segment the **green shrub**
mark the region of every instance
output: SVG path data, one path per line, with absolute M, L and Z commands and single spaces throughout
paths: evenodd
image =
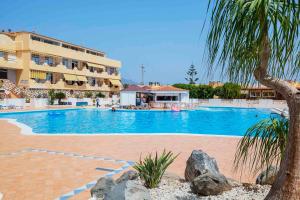
M 216 95 L 224 99 L 231 99 L 240 98 L 241 94 L 241 92 L 240 94 L 241 89 L 240 85 L 233 83 L 225 83 L 223 86 L 215 88 L 215 95 Z
M 61 104 L 61 99 L 67 98 L 66 97 L 65 93 L 61 92 L 57 92 L 59 93 L 55 93 L 55 98 L 58 99 L 58 104 Z
M 177 158 L 178 154 L 175 157 L 171 151 L 167 152 L 164 150 L 162 154 L 159 157 L 156 151 L 155 157 L 154 157 L 150 154 L 144 158 L 144 160 L 143 161 L 140 157 L 140 160 L 133 168 L 137 170 L 141 179 L 144 181 L 144 185 L 148 188 L 154 188 L 158 186 L 160 182 L 162 177 L 169 165 L 171 165 L 176 158 Z
M 93 97 L 93 93 L 89 91 L 88 91 L 84 93 L 84 96 L 87 98 L 92 98 Z
M 189 92 L 190 98 L 201 99 L 208 99 L 213 97 L 214 93 L 214 89 L 210 86 L 206 85 L 202 85 L 186 84 L 175 84 L 172 86 L 179 88 L 187 90 L 189 90 Z
M 100 98 L 104 98 L 106 96 L 100 92 L 96 94 L 96 97 Z
M 54 104 L 55 96 L 55 92 L 52 88 L 51 90 L 49 90 L 48 94 L 49 100 L 49 104 L 52 105 Z

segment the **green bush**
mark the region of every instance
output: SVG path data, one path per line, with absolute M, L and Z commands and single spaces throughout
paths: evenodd
M 240 98 L 241 94 L 241 86 L 237 84 L 233 83 L 225 83 L 223 86 L 215 88 L 215 95 L 216 95 L 224 99 L 231 99 Z
M 84 96 L 87 98 L 92 98 L 93 97 L 93 93 L 89 91 L 88 91 L 84 93 Z
M 189 92 L 190 98 L 201 99 L 208 99 L 213 97 L 214 93 L 214 89 L 210 86 L 206 85 L 202 85 L 186 84 L 175 84 L 172 86 L 179 88 L 187 90 L 189 90 Z
M 52 105 L 54 104 L 55 96 L 55 92 L 52 88 L 51 90 L 49 90 L 48 94 L 49 100 L 49 104 Z
M 106 96 L 100 92 L 96 94 L 96 97 L 100 98 L 104 98 Z
M 55 93 L 55 98 L 58 99 L 58 103 L 60 106 L 61 102 L 61 99 L 67 98 L 66 97 L 65 93 L 61 92 L 57 92 L 59 93 Z
M 144 181 L 144 185 L 148 188 L 154 188 L 158 186 L 160 182 L 162 177 L 169 165 L 171 165 L 176 158 L 177 158 L 178 154 L 175 157 L 171 151 L 167 152 L 164 150 L 162 154 L 159 157 L 156 151 L 155 157 L 154 157 L 150 154 L 144 158 L 144 160 L 143 161 L 140 157 L 140 160 L 133 168 L 137 170 L 141 179 Z

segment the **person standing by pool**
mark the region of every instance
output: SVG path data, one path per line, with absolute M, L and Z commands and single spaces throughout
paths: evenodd
M 100 100 L 98 96 L 96 99 L 96 107 L 98 108 L 100 106 L 99 102 Z

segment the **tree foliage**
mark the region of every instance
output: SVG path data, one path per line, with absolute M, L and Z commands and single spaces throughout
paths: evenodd
M 227 73 L 231 82 L 248 83 L 253 80 L 253 75 L 261 60 L 260 53 L 265 46 L 262 37 L 267 36 L 270 48 L 270 58 L 268 64 L 268 72 L 273 76 L 279 78 L 291 78 L 299 75 L 300 67 L 300 39 L 299 35 L 300 14 L 299 1 L 295 0 L 210 0 L 208 12 L 212 14 L 209 20 L 209 31 L 207 39 L 208 58 L 211 71 L 215 67 L 222 67 L 223 73 Z
M 221 97 L 219 98 L 228 99 L 235 99 L 240 98 L 241 94 L 241 86 L 237 84 L 233 83 L 226 83 L 222 86 L 218 86 L 220 87 L 215 88 L 215 95 Z
M 229 99 L 238 98 L 240 97 L 240 92 L 241 88 L 238 84 L 230 83 L 225 83 L 224 86 L 221 86 L 214 88 L 208 85 L 204 85 L 184 84 L 175 84 L 172 86 L 179 88 L 189 90 L 190 96 L 190 98 L 201 99 L 207 99 L 215 97 L 213 96 L 215 95 L 225 99 Z
M 234 164 L 236 169 L 240 166 L 248 166 L 251 171 L 255 173 L 264 169 L 268 168 L 272 165 L 279 166 L 280 162 L 283 158 L 286 145 L 287 141 L 288 129 L 288 119 L 281 117 L 270 117 L 272 118 L 262 120 L 256 124 L 249 128 L 239 143 L 237 149 L 235 156 Z
M 188 82 L 190 84 L 196 84 L 196 82 L 200 79 L 195 76 L 198 74 L 198 73 L 194 65 L 192 64 L 189 69 L 187 73 L 187 77 L 185 78 Z
M 213 98 L 214 94 L 214 90 L 211 86 L 205 85 L 186 84 L 185 84 L 175 84 L 172 86 L 179 88 L 187 90 L 189 90 L 190 99 L 191 98 L 202 99 L 206 99 Z

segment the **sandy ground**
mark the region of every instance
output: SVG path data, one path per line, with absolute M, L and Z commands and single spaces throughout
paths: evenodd
M 28 148 L 44 149 L 51 150 L 76 153 L 84 155 L 94 155 L 126 160 L 131 161 L 137 161 L 140 157 L 152 152 L 165 150 L 169 150 L 181 154 L 170 167 L 168 171 L 175 173 L 183 177 L 186 162 L 193 149 L 202 149 L 211 156 L 215 157 L 219 166 L 220 170 L 225 176 L 245 182 L 254 182 L 253 176 L 244 172 L 242 177 L 239 173 L 234 171 L 232 167 L 235 151 L 239 138 L 231 137 L 199 136 L 201 135 L 190 136 L 180 135 L 113 135 L 77 136 L 21 135 L 18 127 L 4 120 L 0 120 L 1 133 L 0 148 L 0 154 L 19 151 Z M 97 179 L 104 172 L 95 172 L 95 167 L 99 166 L 110 167 L 115 169 L 119 167 L 107 162 L 83 161 L 79 159 L 72 159 L 65 157 L 50 156 L 40 153 L 34 154 L 30 152 L 25 155 L 17 155 L 13 157 L 0 157 L 0 190 L 4 195 L 4 199 L 20 199 L 20 197 L 29 197 L 31 194 L 31 199 L 49 199 L 49 195 L 54 198 L 70 190 L 80 186 L 84 183 Z M 86 191 L 76 196 L 74 199 L 87 199 L 90 193 Z M 36 190 L 40 195 L 34 195 Z M 34 177 L 42 177 L 39 179 Z

